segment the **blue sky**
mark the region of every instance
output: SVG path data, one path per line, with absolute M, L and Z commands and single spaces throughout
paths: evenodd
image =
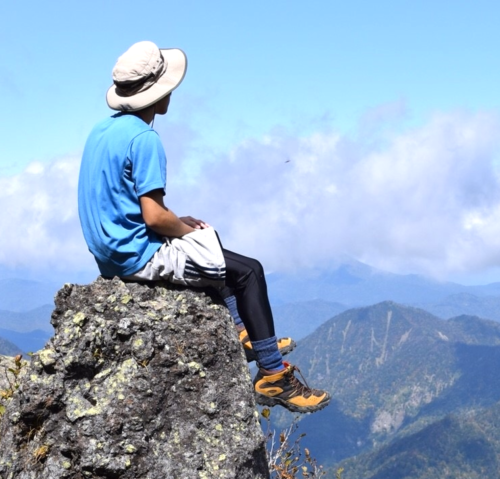
M 269 270 L 289 269 L 291 256 L 296 264 L 318 266 L 347 255 L 390 271 L 422 273 L 445 279 L 500 280 L 500 246 L 497 223 L 500 217 L 497 164 L 499 159 L 500 69 L 500 3 L 491 0 L 351 1 L 256 1 L 249 3 L 222 1 L 117 1 L 55 2 L 4 2 L 0 9 L 0 83 L 3 107 L 0 149 L 0 206 L 3 212 L 0 266 L 23 270 L 95 271 L 80 234 L 76 212 L 76 181 L 79 157 L 91 126 L 110 113 L 104 99 L 116 58 L 135 41 L 151 40 L 163 47 L 182 47 L 189 63 L 186 79 L 174 94 L 168 116 L 155 122 L 167 149 L 170 189 L 165 202 L 180 214 L 193 214 L 215 224 L 231 248 L 260 257 Z

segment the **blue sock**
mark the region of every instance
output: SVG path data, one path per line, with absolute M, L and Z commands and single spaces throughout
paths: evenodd
M 277 340 L 276 336 L 275 336 L 259 341 L 252 341 L 252 347 L 257 357 L 257 362 L 260 368 L 270 371 L 279 371 L 284 369 L 283 360 L 282 356 L 278 349 Z
M 224 300 L 227 306 L 231 316 L 233 319 L 236 326 L 239 326 L 244 327 L 243 321 L 241 319 L 238 312 L 237 308 L 237 304 L 235 296 L 234 295 L 226 298 Z

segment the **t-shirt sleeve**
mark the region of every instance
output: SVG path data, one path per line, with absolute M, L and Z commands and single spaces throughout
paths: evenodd
M 152 130 L 148 130 L 135 137 L 130 147 L 129 154 L 132 167 L 132 176 L 135 186 L 136 192 L 139 197 L 155 189 L 162 189 L 165 194 L 166 176 L 166 158 L 164 150 L 160 140 L 156 132 Z

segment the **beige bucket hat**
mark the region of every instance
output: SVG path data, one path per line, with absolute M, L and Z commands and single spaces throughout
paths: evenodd
M 159 49 L 153 42 L 143 41 L 134 44 L 119 58 L 112 72 L 114 82 L 107 92 L 106 98 L 108 105 L 111 109 L 122 111 L 137 111 L 156 103 L 176 88 L 182 81 L 185 75 L 187 67 L 187 57 L 181 49 Z

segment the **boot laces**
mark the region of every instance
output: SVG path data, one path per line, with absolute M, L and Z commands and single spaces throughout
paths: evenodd
M 315 391 L 309 387 L 306 381 L 299 368 L 295 365 L 291 365 L 290 372 L 289 371 L 290 378 L 290 382 L 298 394 L 295 395 L 302 395 L 307 398 L 311 396 Z M 298 372 L 304 383 L 304 384 L 294 375 L 294 371 Z

